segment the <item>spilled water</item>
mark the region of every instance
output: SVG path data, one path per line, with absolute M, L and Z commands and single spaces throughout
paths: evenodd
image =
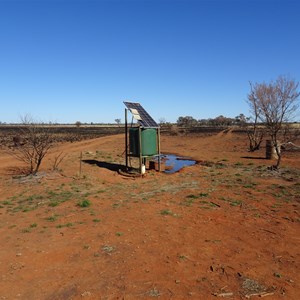
M 161 159 L 162 163 L 165 163 L 166 169 L 164 172 L 168 174 L 172 174 L 187 166 L 191 166 L 196 164 L 196 161 L 189 158 L 179 156 L 170 154 L 163 154 L 162 156 L 161 154 Z

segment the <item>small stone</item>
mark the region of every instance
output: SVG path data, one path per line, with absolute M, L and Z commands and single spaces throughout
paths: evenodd
M 178 284 L 180 283 L 180 280 L 175 280 L 175 283 Z
M 83 297 L 87 297 L 91 296 L 91 292 L 87 291 L 86 291 L 80 295 Z
M 16 253 L 16 256 L 22 256 L 22 253 Z

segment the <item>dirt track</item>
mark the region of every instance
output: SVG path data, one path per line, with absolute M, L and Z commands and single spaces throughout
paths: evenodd
M 46 160 L 39 175 L 31 178 L 16 176 L 23 164 L 0 152 L 0 275 L 0 299 L 133 299 L 158 297 L 162 299 L 214 299 L 218 296 L 228 299 L 256 299 L 260 296 L 270 299 L 300 299 L 299 213 L 300 189 L 300 152 L 285 152 L 280 172 L 266 170 L 273 162 L 264 159 L 265 149 L 253 154 L 247 152 L 247 138 L 242 135 L 224 132 L 208 137 L 162 136 L 162 152 L 192 157 L 200 163 L 171 175 L 150 171 L 142 178 L 127 178 L 113 171 L 115 165 L 124 164 L 124 136 L 119 135 L 60 145 Z M 62 151 L 66 156 L 60 166 L 60 172 L 51 171 L 54 158 Z M 79 158 L 81 150 L 87 163 L 83 163 L 81 176 L 79 176 Z

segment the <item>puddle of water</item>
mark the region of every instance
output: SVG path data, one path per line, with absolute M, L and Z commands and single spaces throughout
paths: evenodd
M 165 163 L 166 169 L 164 172 L 168 174 L 172 174 L 187 166 L 191 166 L 196 164 L 196 161 L 189 158 L 179 156 L 170 154 L 164 154 L 162 155 L 161 156 L 161 161 Z

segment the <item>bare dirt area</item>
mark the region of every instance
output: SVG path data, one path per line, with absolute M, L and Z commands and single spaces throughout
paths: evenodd
M 284 153 L 281 169 L 277 171 L 267 169 L 274 162 L 265 159 L 265 149 L 252 153 L 247 152 L 247 139 L 246 135 L 229 132 L 223 132 L 210 136 L 161 136 L 162 152 L 191 157 L 199 162 L 174 174 L 168 174 L 149 171 L 143 177 L 135 178 L 122 176 L 117 171 L 124 163 L 124 134 L 71 143 L 59 144 L 46 158 L 39 173 L 35 176 L 20 176 L 23 165 L 0 150 L 0 299 L 133 299 L 148 298 L 171 299 L 213 299 L 217 298 L 234 299 L 300 299 L 300 225 L 299 205 L 300 197 L 300 151 L 289 151 Z M 66 155 L 57 172 L 52 170 L 53 161 L 60 152 Z M 83 161 L 80 168 L 80 155 L 82 151 Z

